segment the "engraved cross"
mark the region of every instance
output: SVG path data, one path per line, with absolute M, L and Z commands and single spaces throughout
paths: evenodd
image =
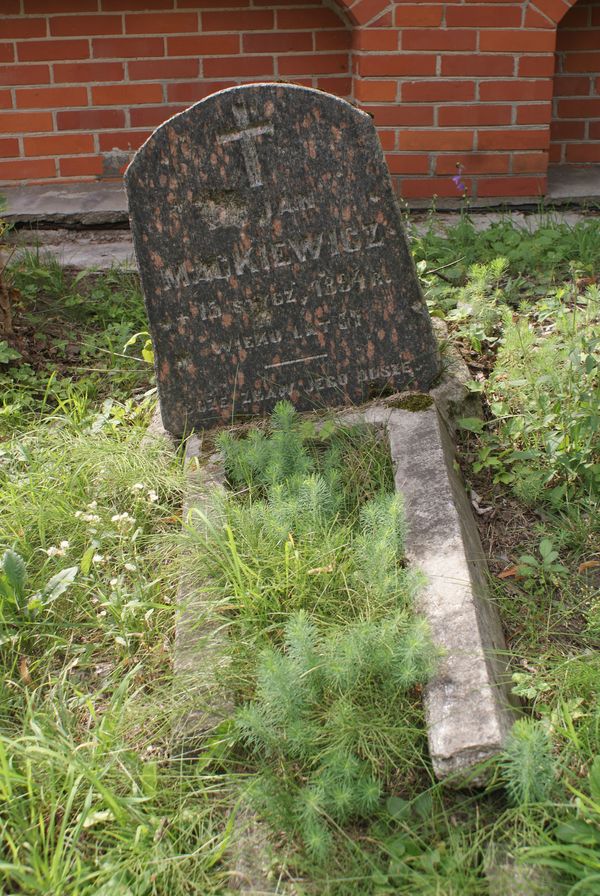
M 240 130 L 231 133 L 217 136 L 217 141 L 220 145 L 240 141 L 245 165 L 249 180 L 252 187 L 258 187 L 262 185 L 262 177 L 259 159 L 254 139 L 264 134 L 274 134 L 274 128 L 272 124 L 264 124 L 250 127 L 248 112 L 244 106 L 233 106 L 234 119 Z

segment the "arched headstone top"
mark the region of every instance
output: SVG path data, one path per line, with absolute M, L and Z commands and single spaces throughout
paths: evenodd
M 231 88 L 214 94 L 162 124 L 141 148 L 125 174 L 133 233 L 154 344 L 160 400 L 165 426 L 174 433 L 231 420 L 233 415 L 251 416 L 268 412 L 279 399 L 287 398 L 300 409 L 361 402 L 384 388 L 428 389 L 439 370 L 436 346 L 378 140 L 370 117 L 344 100 L 310 88 L 272 83 Z

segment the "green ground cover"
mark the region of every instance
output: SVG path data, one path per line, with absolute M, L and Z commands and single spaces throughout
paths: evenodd
M 412 232 L 413 248 L 431 312 L 447 321 L 451 336 L 472 368 L 472 389 L 483 396 L 485 420 L 463 420 L 462 469 L 476 500 L 498 608 L 507 633 L 514 689 L 525 709 L 484 793 L 458 793 L 431 780 L 418 692 L 435 659 L 410 605 L 417 578 L 402 563 L 402 508 L 393 496 L 386 454 L 372 433 L 314 429 L 281 407 L 271 427 L 239 442 L 223 437 L 231 495 L 219 510 L 223 525 L 214 531 L 188 529 L 184 542 L 195 547 L 194 574 L 215 581 L 234 647 L 228 682 L 239 708 L 193 759 L 173 755 L 171 731 L 185 697 L 172 689 L 171 656 L 181 540 L 182 461 L 161 444 L 141 444 L 154 401 L 149 365 L 138 355 L 143 339 L 124 347 L 146 325 L 137 280 L 127 272 L 73 276 L 38 255 L 13 264 L 4 279 L 11 287 L 14 329 L 0 340 L 0 650 L 3 667 L 0 708 L 0 870 L 3 892 L 68 896 L 221 893 L 226 884 L 226 854 L 240 797 L 246 794 L 274 829 L 273 887 L 301 894 L 487 894 L 485 869 L 494 851 L 508 850 L 522 865 L 546 873 L 540 894 L 600 894 L 600 572 L 598 491 L 600 293 L 596 281 L 600 248 L 598 218 L 570 228 L 550 220 L 534 234 L 505 221 L 478 235 L 465 215 L 454 229 Z

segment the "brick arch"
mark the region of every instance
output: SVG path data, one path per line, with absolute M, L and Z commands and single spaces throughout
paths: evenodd
M 525 26 L 538 27 L 556 27 L 572 6 L 575 4 L 576 0 L 537 0 L 529 3 L 526 10 Z
M 345 13 L 351 24 L 357 26 L 363 26 L 368 25 L 390 9 L 393 4 L 388 0 L 333 0 L 333 5 Z

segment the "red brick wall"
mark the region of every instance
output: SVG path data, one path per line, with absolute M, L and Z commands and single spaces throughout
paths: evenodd
M 247 81 L 280 79 L 315 86 L 354 100 L 373 115 L 399 193 L 408 199 L 461 195 L 451 179 L 461 164 L 470 195 L 485 201 L 493 197 L 536 197 L 544 192 L 550 139 L 557 25 L 572 5 L 569 0 L 351 0 L 0 0 L 0 183 L 117 177 L 128 157 L 161 121 L 219 88 Z M 569 27 L 584 12 L 593 18 L 598 11 L 580 1 L 559 28 L 560 39 L 588 41 L 593 28 Z M 579 121 L 557 98 L 557 117 Z M 582 120 L 591 114 L 599 100 L 586 99 Z M 570 144 L 563 152 L 567 161 L 582 161 Z M 596 78 L 586 71 L 587 82 L 595 88 Z M 594 123 L 587 137 L 594 140 Z
M 551 130 L 550 161 L 554 163 L 567 164 L 600 163 L 600 0 L 580 0 L 559 23 L 557 37 L 556 72 L 554 80 L 553 119 Z

